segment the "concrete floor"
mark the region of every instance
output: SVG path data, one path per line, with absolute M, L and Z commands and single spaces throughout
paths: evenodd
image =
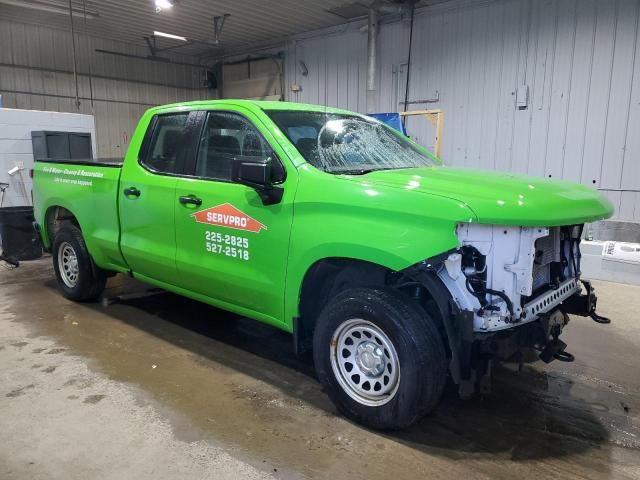
M 493 395 L 463 403 L 450 387 L 441 406 L 416 426 L 401 433 L 383 434 L 367 430 L 338 416 L 314 378 L 311 365 L 294 357 L 288 335 L 247 320 L 239 320 L 210 307 L 135 284 L 109 290 L 103 303 L 78 305 L 65 300 L 56 290 L 48 258 L 9 271 L 0 266 L 0 479 L 243 478 L 392 479 L 443 478 L 640 478 L 640 321 L 640 287 L 597 282 L 602 314 L 613 317 L 610 326 L 575 317 L 564 336 L 577 362 L 527 365 L 519 376 L 511 365 L 497 370 Z

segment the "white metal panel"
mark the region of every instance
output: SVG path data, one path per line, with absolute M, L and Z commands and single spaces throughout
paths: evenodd
M 380 47 L 379 51 L 378 74 L 379 75 L 377 92 L 378 106 L 377 111 L 393 111 L 398 109 L 398 101 L 405 99 L 396 95 L 396 91 L 404 93 L 404 89 L 406 78 L 406 71 L 407 53 L 403 56 L 401 52 L 407 52 L 408 44 L 408 30 L 406 22 L 399 22 L 388 26 L 387 28 L 381 30 L 379 37 Z M 363 33 L 360 35 L 364 36 L 367 34 Z
M 569 0 L 558 3 L 556 12 L 555 41 L 552 68 L 553 75 L 550 84 L 551 97 L 549 102 L 548 117 L 548 135 L 546 145 L 544 176 L 554 178 L 562 178 L 569 111 L 569 104 L 573 66 L 574 48 L 574 43 L 576 39 L 576 32 L 575 25 L 577 4 L 580 0 Z
M 0 182 L 9 183 L 3 206 L 15 206 L 28 205 L 32 202 L 29 197 L 31 192 L 32 184 L 29 174 L 29 169 L 33 168 L 33 153 L 31 137 L 31 131 L 45 130 L 79 132 L 87 132 L 91 134 L 93 151 L 96 152 L 96 130 L 93 116 L 87 115 L 28 110 L 17 110 L 5 108 L 0 108 L 0 132 L 2 132 L 0 140 Z M 16 166 L 16 162 L 22 162 L 25 170 L 20 174 L 9 176 L 8 171 Z M 23 192 L 22 182 L 27 195 Z
M 143 61 L 117 56 L 95 54 L 95 48 L 101 48 L 146 56 L 145 49 L 110 40 L 106 40 L 84 35 L 77 35 L 78 69 L 78 83 L 81 106 L 77 109 L 75 103 L 75 86 L 71 53 L 71 38 L 69 32 L 40 26 L 0 20 L 0 39 L 4 48 L 0 49 L 0 93 L 4 94 L 4 107 L 28 109 L 90 113 L 95 114 L 98 127 L 97 155 L 109 157 L 123 155 L 138 118 L 148 108 L 154 105 L 202 98 L 209 93 L 200 87 L 201 74 L 199 69 L 187 66 Z M 191 62 L 195 61 L 188 57 L 181 60 Z M 93 108 L 90 99 L 93 93 Z
M 640 222 L 640 37 L 639 33 L 640 3 L 636 0 L 497 0 L 489 1 L 456 0 L 418 10 L 415 19 L 409 100 L 431 99 L 439 92 L 439 103 L 411 105 L 409 109 L 442 108 L 445 113 L 442 156 L 446 164 L 504 170 L 580 182 L 602 190 L 618 209 L 617 218 Z M 358 30 L 365 23 L 355 23 L 338 33 L 334 28 L 329 33 L 297 38 L 287 61 L 288 84 L 299 83 L 304 87 L 299 94 L 289 94 L 289 99 L 334 105 L 364 112 L 364 81 L 366 74 L 366 32 Z M 377 111 L 400 111 L 406 75 L 408 24 L 406 20 L 381 22 Z M 433 142 L 433 128 L 420 118 L 410 118 L 408 122 L 409 134 L 429 148 Z M 515 96 L 518 89 L 528 89 L 529 101 L 526 108 L 518 109 Z M 309 75 L 303 78 L 291 63 L 302 59 L 309 65 Z M 353 91 L 354 84 L 360 86 L 357 96 L 343 93 Z M 328 67 L 325 59 L 328 51 L 332 52 Z
M 525 81 L 527 85 L 531 83 L 532 87 L 529 107 L 525 111 L 529 112 L 528 123 L 522 124 L 515 141 L 526 146 L 521 155 L 514 157 L 513 171 L 539 176 L 545 176 L 546 172 L 545 160 L 548 141 L 550 114 L 550 102 L 553 79 L 553 71 L 557 29 L 557 9 L 558 3 L 551 0 L 545 0 L 538 2 L 534 2 L 531 14 L 529 41 L 535 43 L 536 49 L 528 54 L 531 59 L 531 70 L 527 70 Z
M 143 47 L 76 33 L 77 65 L 80 75 L 86 75 L 90 72 L 97 76 L 115 77 L 135 81 L 162 83 L 187 88 L 197 87 L 200 80 L 200 69 L 190 66 L 164 63 L 104 54 L 95 52 L 96 48 L 143 56 L 149 55 L 149 51 Z M 70 72 L 73 68 L 72 49 L 70 32 L 46 27 L 6 21 L 0 17 L 0 38 L 8 40 L 1 45 L 8 46 L 0 56 L 0 63 L 13 65 L 66 71 Z M 167 53 L 164 57 L 188 63 L 197 63 L 193 57 L 179 56 Z
M 513 146 L 516 114 L 514 94 L 519 85 L 518 80 L 518 70 L 522 54 L 524 39 L 523 35 L 527 32 L 525 19 L 522 10 L 529 6 L 521 2 L 511 2 L 504 4 L 497 4 L 503 7 L 501 31 L 501 56 L 499 68 L 501 73 L 499 80 L 499 108 L 496 135 L 496 148 L 493 159 L 483 159 L 492 162 L 496 169 L 511 171 Z
M 334 33 L 330 35 L 308 39 L 297 44 L 294 58 L 289 57 L 287 61 L 293 63 L 289 70 L 294 73 L 293 81 L 302 87 L 301 91 L 290 93 L 290 97 L 296 101 L 336 106 L 343 102 L 341 106 L 355 110 L 361 110 L 365 108 L 364 75 L 364 65 L 361 60 L 363 50 L 366 46 L 366 35 L 358 31 L 349 30 L 343 33 Z M 301 75 L 298 64 L 301 60 L 307 66 L 308 76 Z M 338 84 L 339 77 L 343 81 Z
M 221 39 L 226 50 L 244 48 L 248 45 L 264 46 L 265 42 L 341 23 L 345 20 L 327 10 L 345 4 L 345 0 L 302 1 L 298 0 L 282 0 L 267 2 L 260 0 L 241 0 L 189 1 L 182 2 L 172 9 L 157 14 L 152 1 L 111 0 L 86 0 L 87 11 L 98 13 L 97 17 L 87 19 L 87 29 L 97 36 L 134 44 L 145 47 L 143 36 L 151 34 L 156 30 L 188 37 L 204 42 L 213 40 L 213 19 L 215 15 L 231 14 L 224 26 Z M 65 30 L 69 29 L 69 18 L 66 14 L 49 13 L 4 4 L 0 2 L 0 18 Z M 221 49 L 203 42 L 180 49 L 188 54 L 219 53 Z M 176 40 L 159 39 L 158 47 L 176 46 Z M 76 31 L 84 31 L 83 18 L 74 17 Z M 74 9 L 82 10 L 82 2 L 74 1 Z
M 464 121 L 466 125 L 466 137 L 465 166 L 476 168 L 481 167 L 481 153 L 486 134 L 483 128 L 469 122 L 474 112 L 483 112 L 485 105 L 484 90 L 485 82 L 481 80 L 486 78 L 488 58 L 490 51 L 488 47 L 489 32 L 487 30 L 487 25 L 489 21 L 489 8 L 476 8 L 471 11 L 471 24 L 469 32 L 469 38 L 468 49 L 477 48 L 478 54 L 472 56 L 470 50 L 468 54 L 470 59 L 467 79 L 468 87 L 466 103 L 467 107 Z M 484 48 L 479 47 L 484 44 Z
M 253 98 L 257 99 L 276 98 L 281 98 L 282 91 L 280 73 L 280 60 L 274 59 L 267 59 L 257 60 L 253 60 L 231 65 L 225 65 L 224 70 L 224 89 L 223 93 L 225 98 Z
M 610 96 L 607 110 L 603 154 L 605 161 L 601 165 L 601 188 L 621 188 L 620 173 L 622 169 L 629 116 L 633 75 L 629 75 L 629 67 L 633 65 L 636 45 L 636 40 L 640 3 L 636 0 L 619 0 L 616 18 L 616 29 L 614 35 L 615 47 L 611 72 Z M 640 188 L 640 178 L 635 179 L 634 188 Z
M 615 11 L 616 2 L 596 2 L 595 32 L 593 43 L 588 99 L 581 182 L 600 186 L 600 169 L 603 161 L 604 139 L 611 88 L 611 83 L 616 20 Z
M 633 64 L 628 65 L 627 69 L 631 68 L 634 73 L 631 83 L 631 90 L 625 130 L 626 134 L 625 137 L 622 166 L 620 174 L 620 188 L 625 189 L 638 191 L 640 187 L 640 72 L 640 32 L 638 21 L 640 15 L 636 14 L 636 20 L 635 31 L 636 39 L 633 48 L 633 55 L 634 59 Z M 637 197 L 634 219 L 640 220 L 640 193 Z

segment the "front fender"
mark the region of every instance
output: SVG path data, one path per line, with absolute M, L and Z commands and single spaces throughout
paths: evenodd
M 344 182 L 337 178 L 329 182 L 326 174 L 321 188 L 315 189 L 301 183 L 295 204 L 285 295 L 285 323 L 290 326 L 293 318 L 299 316 L 299 302 L 303 281 L 310 268 L 319 261 L 328 258 L 349 258 L 379 265 L 395 272 L 459 246 L 456 230 L 457 223 L 475 221 L 475 214 L 465 205 L 453 199 L 382 187 L 377 187 L 374 192 L 366 183 Z M 301 182 L 308 180 L 302 177 Z
M 458 246 L 457 238 L 450 241 L 435 249 L 425 250 L 426 254 L 419 257 L 404 257 L 396 255 L 392 252 L 369 246 L 353 243 L 335 243 L 316 246 L 300 258 L 290 260 L 287 276 L 285 302 L 285 323 L 292 329 L 292 318 L 299 316 L 299 302 L 302 286 L 306 275 L 313 266 L 324 259 L 333 258 L 349 259 L 366 262 L 382 266 L 392 271 L 399 271 L 409 267 L 421 261 L 452 249 Z

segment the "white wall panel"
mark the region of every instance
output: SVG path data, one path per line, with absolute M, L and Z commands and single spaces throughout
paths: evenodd
M 409 100 L 440 98 L 436 103 L 410 105 L 410 109 L 441 108 L 445 111 L 442 156 L 447 164 L 511 171 L 580 182 L 602 190 L 615 205 L 618 219 L 640 221 L 640 2 L 636 0 L 459 0 L 420 9 L 415 19 Z M 304 90 L 288 94 L 291 100 L 333 105 L 363 112 L 366 108 L 366 32 L 362 23 L 297 39 L 289 49 L 287 72 L 289 84 L 298 83 Z M 382 24 L 380 34 L 377 112 L 402 110 L 406 70 L 409 25 L 405 19 Z M 410 134 L 428 148 L 433 144 L 433 127 L 421 118 L 410 118 L 408 124 Z M 517 109 L 516 91 L 530 90 L 528 108 Z M 307 64 L 310 73 L 304 78 L 294 63 L 301 59 Z
M 258 58 L 254 57 L 250 59 L 248 57 L 232 64 L 226 64 L 223 71 L 224 77 L 223 83 L 224 87 L 223 96 L 227 98 L 282 99 L 282 81 L 280 71 L 280 65 L 282 61 L 278 58 Z
M 332 106 L 338 105 L 355 110 L 362 111 L 366 105 L 365 85 L 366 53 L 366 35 L 356 31 L 347 31 L 314 38 L 302 41 L 296 45 L 294 54 L 287 57 L 287 61 L 290 65 L 289 72 L 293 72 L 295 82 L 302 87 L 302 91 L 290 93 L 290 99 L 294 101 L 321 104 Z M 307 76 L 302 75 L 297 65 L 299 61 L 303 61 L 309 72 Z
M 92 150 L 96 151 L 94 116 L 64 113 L 57 113 L 28 110 L 15 110 L 3 108 L 0 111 L 0 182 L 9 184 L 4 200 L 3 206 L 21 206 L 31 204 L 31 198 L 32 182 L 28 172 L 33 168 L 33 153 L 31 132 L 41 130 L 80 132 L 92 134 L 93 140 Z M 22 161 L 24 169 L 20 174 L 9 175 L 8 171 L 17 166 Z
M 69 31 L 0 20 L 0 94 L 4 95 L 4 107 L 38 110 L 87 113 L 96 115 L 97 152 L 99 156 L 113 157 L 123 155 L 138 118 L 146 109 L 154 105 L 205 98 L 213 93 L 201 88 L 202 74 L 198 67 L 155 62 L 99 53 L 95 49 L 111 50 L 134 55 L 147 55 L 148 51 L 140 47 L 76 33 L 77 61 L 80 107 L 76 108 L 71 37 Z M 178 62 L 195 63 L 194 58 L 162 54 Z

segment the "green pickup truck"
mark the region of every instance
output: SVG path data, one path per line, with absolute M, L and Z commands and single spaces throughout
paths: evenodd
M 611 217 L 614 207 L 595 190 L 581 185 L 508 174 L 446 167 L 431 153 L 393 129 L 369 117 L 335 108 L 279 102 L 217 100 L 153 107 L 142 116 L 123 162 L 38 160 L 34 170 L 35 225 L 52 257 L 60 291 L 74 301 L 91 301 L 101 296 L 107 277 L 119 272 L 156 286 L 292 332 L 295 352 L 313 352 L 317 375 L 338 409 L 351 419 L 377 429 L 406 427 L 437 406 L 449 377 L 464 398 L 489 389 L 492 364 L 536 351 L 542 361 L 573 360 L 559 337 L 571 313 L 604 321 L 595 313 L 596 299 L 590 284 L 580 278 L 580 239 L 584 223 Z

